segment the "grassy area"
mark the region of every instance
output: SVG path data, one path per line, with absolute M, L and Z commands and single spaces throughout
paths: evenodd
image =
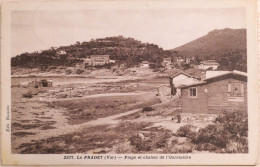
M 124 96 L 104 97 L 92 98 L 86 99 L 74 100 L 58 101 L 50 102 L 48 106 L 52 108 L 59 107 L 67 109 L 65 114 L 70 124 L 78 124 L 99 118 L 105 117 L 119 113 L 125 112 L 131 110 L 145 107 L 146 106 L 150 106 L 159 103 L 161 103 L 161 100 L 154 95 L 150 94 L 147 94 L 143 95 Z
M 175 145 L 179 142 L 172 141 L 172 133 L 168 130 L 157 128 L 148 128 L 152 124 L 148 122 L 138 123 L 133 123 L 126 121 L 121 123 L 115 127 L 110 127 L 106 125 L 92 127 L 90 128 L 86 128 L 81 131 L 74 133 L 63 135 L 57 137 L 53 137 L 45 140 L 36 141 L 31 143 L 25 143 L 20 146 L 21 153 L 26 154 L 47 154 L 53 153 L 57 154 L 64 153 L 95 153 L 99 154 L 108 153 L 157 153 L 165 151 L 170 152 L 169 146 Z

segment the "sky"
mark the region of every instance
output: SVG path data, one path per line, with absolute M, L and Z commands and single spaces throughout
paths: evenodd
M 25 52 L 33 52 L 60 46 L 64 46 L 73 44 L 77 41 L 81 42 L 93 39 L 121 35 L 134 38 L 143 42 L 153 43 L 166 50 L 175 48 L 205 35 L 209 32 L 216 29 L 232 28 L 235 29 L 246 28 L 245 8 L 213 8 L 211 9 L 160 9 L 114 10 L 80 10 L 40 11 L 13 11 L 11 16 L 12 52 L 12 57 Z

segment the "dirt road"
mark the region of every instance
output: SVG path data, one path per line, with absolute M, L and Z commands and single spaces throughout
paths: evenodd
M 94 98 L 103 97 L 122 96 L 126 96 L 141 95 L 150 94 L 154 94 L 157 92 L 135 92 L 131 93 L 127 92 L 128 93 L 108 93 L 98 94 L 90 95 L 82 97 L 65 98 L 61 99 L 48 99 L 40 98 L 40 101 L 44 101 L 48 102 L 55 101 L 61 101 L 74 100 L 81 99 Z

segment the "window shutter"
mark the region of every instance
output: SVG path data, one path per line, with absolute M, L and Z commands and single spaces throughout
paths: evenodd
M 230 94 L 231 90 L 231 83 L 228 83 L 228 91 Z
M 228 83 L 228 96 L 232 95 L 231 94 L 231 83 Z
M 244 96 L 244 84 L 241 84 L 240 89 L 241 87 L 241 96 Z

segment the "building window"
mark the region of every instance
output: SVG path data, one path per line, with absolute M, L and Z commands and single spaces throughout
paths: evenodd
M 244 84 L 240 83 L 228 83 L 228 100 L 231 101 L 244 101 Z
M 191 98 L 192 97 L 194 97 L 192 98 L 197 97 L 197 88 L 195 87 L 191 87 L 190 90 L 189 94 Z

